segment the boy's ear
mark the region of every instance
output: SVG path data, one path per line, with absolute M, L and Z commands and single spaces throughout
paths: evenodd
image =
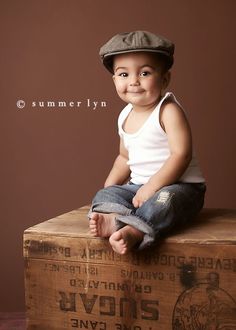
M 163 89 L 166 89 L 168 86 L 170 82 L 171 78 L 171 73 L 172 72 L 168 71 L 163 75 Z

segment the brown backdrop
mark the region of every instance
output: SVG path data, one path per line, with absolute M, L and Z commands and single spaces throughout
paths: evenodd
M 176 42 L 175 66 L 172 72 L 171 90 L 175 93 L 187 111 L 192 127 L 196 150 L 208 184 L 206 207 L 235 208 L 234 180 L 235 176 L 235 144 L 234 133 L 236 116 L 234 107 L 235 51 L 235 0 L 148 0 L 144 1 L 130 0 L 113 1 L 109 0 L 39 0 L 0 0 L 1 48 L 1 186 L 1 237 L 0 241 L 1 261 L 1 302 L 0 311 L 20 311 L 24 309 L 23 265 L 22 254 L 22 233 L 25 228 L 88 203 L 95 192 L 102 185 L 118 149 L 118 140 L 116 130 L 116 119 L 123 104 L 115 94 L 110 75 L 103 68 L 97 55 L 99 47 L 115 33 L 140 29 L 149 30 L 163 35 Z M 33 107 L 32 102 L 61 101 L 82 102 L 80 107 L 53 107 Z M 98 106 L 95 110 L 88 106 L 87 99 L 91 102 L 107 102 L 107 107 Z M 25 106 L 22 110 L 15 104 L 19 100 L 24 100 Z

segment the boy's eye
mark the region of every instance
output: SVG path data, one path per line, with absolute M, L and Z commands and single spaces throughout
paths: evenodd
M 140 73 L 140 76 L 147 76 L 151 73 L 148 71 L 144 71 Z
M 127 74 L 128 73 L 122 72 L 118 75 L 122 77 L 127 77 L 129 75 Z

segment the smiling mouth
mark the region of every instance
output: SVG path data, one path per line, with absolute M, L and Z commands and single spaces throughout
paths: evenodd
M 139 94 L 145 92 L 142 90 L 138 91 L 128 91 L 128 93 L 133 94 Z

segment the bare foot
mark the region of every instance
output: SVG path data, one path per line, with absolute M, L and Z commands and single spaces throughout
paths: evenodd
M 115 231 L 116 230 L 115 221 L 116 214 L 112 213 L 108 214 L 92 212 L 90 216 L 89 224 L 91 235 L 95 237 L 110 237 Z
M 110 236 L 109 241 L 114 251 L 120 254 L 125 254 L 130 251 L 131 248 L 137 243 L 142 241 L 144 234 L 144 233 L 133 227 L 129 225 L 128 225 L 115 232 Z

